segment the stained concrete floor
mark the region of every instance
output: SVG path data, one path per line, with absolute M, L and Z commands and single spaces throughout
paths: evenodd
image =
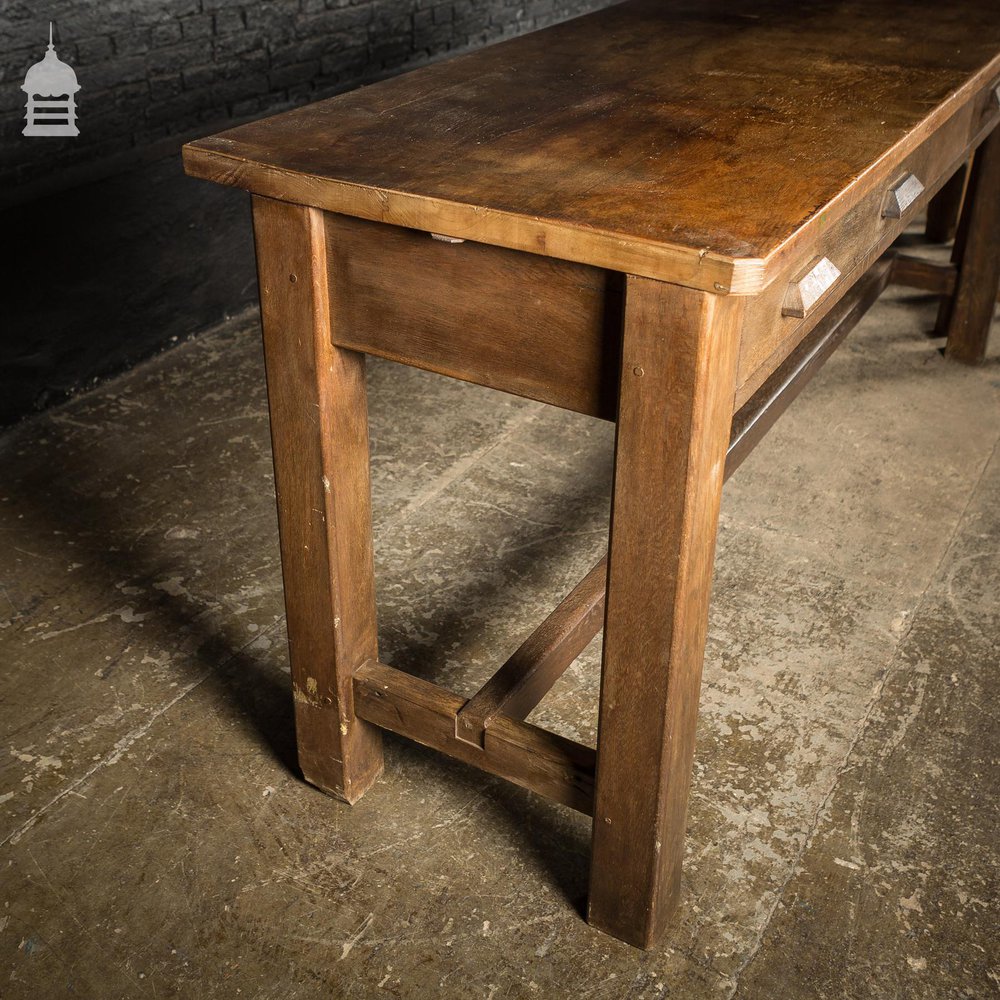
M 7 998 L 531 998 L 987 998 L 1000 992 L 1000 950 L 997 939 L 1000 717 L 1000 331 L 979 370 L 945 362 L 928 334 L 936 310 L 932 297 L 898 289 L 877 306 L 725 490 L 690 822 L 684 907 L 660 947 L 645 954 L 591 930 L 577 913 L 586 891 L 589 828 L 586 818 L 392 737 L 384 777 L 354 809 L 324 797 L 297 778 L 262 369 L 254 316 L 179 347 L 110 384 L 13 430 L 0 440 L 0 818 L 0 996 Z M 378 361 L 369 366 L 382 658 L 469 693 L 589 567 L 605 545 L 612 428 L 587 419 Z M 535 714 L 537 721 L 579 739 L 594 740 L 599 647 L 595 641 Z

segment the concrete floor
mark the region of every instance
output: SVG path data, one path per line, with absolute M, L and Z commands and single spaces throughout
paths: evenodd
M 7 998 L 534 998 L 995 997 L 1000 989 L 997 933 L 1000 717 L 1000 330 L 982 369 L 946 363 L 928 334 L 936 309 L 929 295 L 894 290 L 879 304 L 726 488 L 690 818 L 684 907 L 660 947 L 645 954 L 589 929 L 577 912 L 586 892 L 589 826 L 585 818 L 391 736 L 385 775 L 353 810 L 305 786 L 296 775 L 265 402 L 255 316 L 181 346 L 108 385 L 11 431 L 0 441 L 0 733 L 0 996 Z M 377 361 L 369 366 L 382 658 L 469 693 L 596 559 L 605 544 L 612 427 L 570 414 Z M 599 647 L 595 641 L 533 718 L 578 739 L 594 740 Z

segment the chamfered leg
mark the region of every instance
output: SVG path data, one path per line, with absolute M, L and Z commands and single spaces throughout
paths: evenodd
M 1000 280 L 1000 128 L 995 128 L 975 152 L 952 257 L 958 272 L 954 295 L 942 300 L 936 329 L 947 337 L 945 352 L 947 357 L 969 364 L 980 364 L 985 358 L 988 338 Z
M 321 211 L 255 196 L 253 211 L 290 659 L 292 673 L 299 761 L 307 781 L 352 804 L 370 787 L 382 770 L 381 731 L 354 715 L 352 674 L 364 661 L 377 659 L 377 634 L 372 553 L 367 410 L 363 355 L 333 346 L 330 333 L 330 303 L 324 218 Z
M 641 948 L 652 946 L 678 902 L 686 818 L 717 525 L 733 404 L 736 364 L 743 308 L 740 297 L 720 296 L 629 275 L 627 285 L 617 432 L 599 724 L 589 907 L 589 923 Z

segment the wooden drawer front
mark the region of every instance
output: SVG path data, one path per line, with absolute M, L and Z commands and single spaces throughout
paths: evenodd
M 968 143 L 981 132 L 974 101 L 957 112 L 948 122 L 893 169 L 887 170 L 879 183 L 839 220 L 832 222 L 813 247 L 773 281 L 748 305 L 747 319 L 738 368 L 736 408 L 743 404 L 827 311 L 839 297 L 896 238 L 968 154 Z M 841 275 L 804 314 L 787 306 L 796 297 L 789 292 L 795 281 L 825 257 Z M 912 176 L 924 188 L 915 198 L 916 182 L 902 183 Z M 898 198 L 893 198 L 892 189 L 898 189 Z
M 607 419 L 614 419 L 619 365 L 622 298 L 620 277 L 598 268 L 471 242 L 450 243 L 432 238 L 428 233 L 329 213 L 326 228 L 329 247 L 332 337 L 339 345 Z

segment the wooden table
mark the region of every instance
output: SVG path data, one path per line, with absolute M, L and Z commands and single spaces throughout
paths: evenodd
M 995 0 L 898 4 L 885 0 L 832 2 L 631 2 L 190 144 L 183 151 L 189 174 L 252 191 L 299 756 L 306 779 L 349 803 L 363 795 L 382 770 L 380 731 L 387 728 L 594 816 L 589 911 L 591 924 L 640 947 L 653 944 L 677 904 L 721 485 L 887 284 L 896 281 L 942 294 L 939 328 L 952 359 L 981 362 L 1000 274 L 1000 19 Z M 378 661 L 374 596 L 364 354 L 376 355 L 617 422 L 608 554 L 474 697 L 468 700 Z M 603 624 L 604 642 L 597 751 L 522 721 Z M 913 217 L 974 153 L 952 265 L 937 267 L 885 251 Z

